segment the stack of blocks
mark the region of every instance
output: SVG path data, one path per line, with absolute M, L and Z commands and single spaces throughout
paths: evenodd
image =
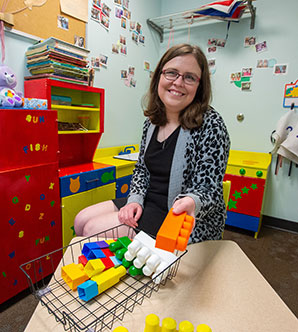
M 85 243 L 82 250 L 82 255 L 78 257 L 78 264 L 72 263 L 61 268 L 61 275 L 63 279 L 73 291 L 78 290 L 79 298 L 85 301 L 88 301 L 112 286 L 119 282 L 120 278 L 126 274 L 126 269 L 117 258 L 110 250 L 109 247 L 111 243 L 115 242 L 115 240 L 108 240 L 96 242 Z
M 158 284 L 166 278 L 169 272 L 169 267 L 177 260 L 177 256 L 172 253 L 175 249 L 182 251 L 186 249 L 187 244 L 194 222 L 194 218 L 184 213 L 175 216 L 171 208 L 157 235 L 156 241 L 148 235 L 142 231 L 137 234 L 132 242 L 127 236 L 121 237 L 116 240 L 99 241 L 90 243 L 85 243 L 82 250 L 82 255 L 78 257 L 78 264 L 72 263 L 61 268 L 61 275 L 64 280 L 72 290 L 78 290 L 79 298 L 85 301 L 88 301 L 112 286 L 119 282 L 120 278 L 126 275 L 127 270 L 131 276 L 143 275 L 152 277 L 153 281 Z
M 78 264 L 72 263 L 61 268 L 61 275 L 63 279 L 73 291 L 78 290 L 79 298 L 85 301 L 88 301 L 112 286 L 119 282 L 120 278 L 127 274 L 127 268 L 129 273 L 132 276 L 142 275 L 151 276 L 155 283 L 159 283 L 167 277 L 166 269 L 177 260 L 177 256 L 170 252 L 155 248 L 155 240 L 145 233 L 141 231 L 135 237 L 132 242 L 127 236 L 121 237 L 116 240 L 110 240 L 87 243 L 83 245 L 82 254 L 78 258 Z
M 194 332 L 194 328 L 193 324 L 188 321 L 181 321 L 178 327 L 178 330 L 176 329 L 177 325 L 175 320 L 172 318 L 168 317 L 163 319 L 162 321 L 162 325 L 160 326 L 159 318 L 156 314 L 151 314 L 146 317 L 145 323 L 145 327 L 144 332 Z M 205 324 L 201 324 L 196 327 L 196 332 L 212 332 L 211 328 L 207 325 Z M 125 327 L 119 326 L 112 331 L 114 332 L 129 332 Z

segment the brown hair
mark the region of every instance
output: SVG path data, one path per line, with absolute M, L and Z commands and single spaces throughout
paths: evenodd
M 153 124 L 161 126 L 165 125 L 167 122 L 165 107 L 158 95 L 158 86 L 161 73 L 163 68 L 167 62 L 176 57 L 189 54 L 193 54 L 197 61 L 202 73 L 199 86 L 193 101 L 184 109 L 179 113 L 179 120 L 182 127 L 189 129 L 200 127 L 203 120 L 203 113 L 208 109 L 211 99 L 211 86 L 209 69 L 206 57 L 202 51 L 198 46 L 187 44 L 179 44 L 170 48 L 163 56 L 160 60 L 156 68 L 152 77 L 149 90 L 145 98 L 147 106 L 143 114 L 148 117 Z

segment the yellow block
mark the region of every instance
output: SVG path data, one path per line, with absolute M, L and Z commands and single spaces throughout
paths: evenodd
M 88 261 L 84 269 L 85 272 L 88 276 L 90 278 L 97 274 L 101 273 L 105 268 L 105 266 L 101 260 L 100 258 L 96 259 L 93 259 Z
M 103 292 L 114 285 L 119 282 L 120 278 L 126 274 L 126 268 L 122 265 L 121 264 L 118 268 L 113 267 L 91 278 L 91 280 L 95 281 L 97 283 L 98 287 L 98 294 L 102 293 Z
M 82 269 L 81 264 L 79 264 L 71 263 L 61 268 L 61 275 L 63 279 L 72 290 L 76 290 L 78 286 L 90 278 L 88 276 Z

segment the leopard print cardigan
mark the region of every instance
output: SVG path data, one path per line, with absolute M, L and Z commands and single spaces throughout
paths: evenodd
M 181 128 L 178 137 L 174 153 L 169 182 L 168 207 L 170 209 L 176 199 L 188 196 L 194 199 L 196 208 L 195 209 L 196 223 L 190 238 L 189 243 L 195 243 L 208 240 L 216 240 L 221 239 L 221 235 L 223 231 L 226 217 L 226 210 L 223 198 L 223 186 L 222 184 L 227 164 L 230 146 L 230 140 L 228 132 L 222 117 L 212 107 L 204 114 L 202 126 L 199 128 L 189 130 Z M 136 202 L 143 206 L 143 203 L 149 183 L 150 174 L 145 165 L 144 160 L 144 155 L 155 127 L 147 118 L 144 123 L 142 139 L 140 146 L 139 158 L 134 169 L 127 203 Z

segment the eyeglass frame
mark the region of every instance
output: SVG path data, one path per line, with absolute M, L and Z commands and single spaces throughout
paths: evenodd
M 164 69 L 160 72 L 166 77 L 164 78 L 168 80 L 169 81 L 173 82 L 175 81 L 181 76 L 184 83 L 188 85 L 195 85 L 195 84 L 200 82 L 201 78 L 196 75 L 197 74 L 186 72 L 188 73 L 181 74 L 177 71 L 173 69 Z M 197 80 L 193 83 L 189 83 L 185 82 L 185 75 L 186 75 L 189 74 L 193 75 L 196 79 Z M 172 80 L 173 79 L 168 79 L 165 74 L 166 71 L 169 71 L 176 72 L 176 78 Z

